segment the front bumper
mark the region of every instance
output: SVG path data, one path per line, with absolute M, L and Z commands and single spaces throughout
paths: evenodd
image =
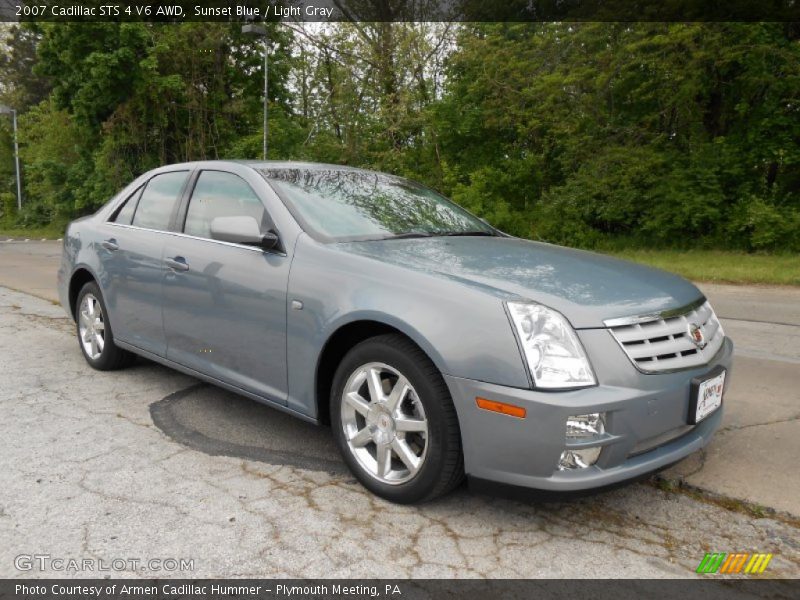
M 615 368 L 624 375 L 599 374 L 599 386 L 572 391 L 550 392 L 513 388 L 452 376 L 444 376 L 457 408 L 461 429 L 466 472 L 470 477 L 519 487 L 568 492 L 609 486 L 665 467 L 704 447 L 721 424 L 724 405 L 696 426 L 687 425 L 691 378 L 701 377 L 719 365 L 730 371 L 734 344 L 727 338 L 713 361 L 703 367 L 671 373 L 649 374 L 637 373 L 625 355 Z M 606 412 L 606 430 L 608 434 L 598 461 L 589 468 L 559 471 L 557 466 L 565 445 L 565 424 L 570 415 Z M 476 403 L 476 396 L 524 407 L 527 413 L 524 419 L 479 409 Z M 725 385 L 727 391 L 730 380 L 728 375 Z

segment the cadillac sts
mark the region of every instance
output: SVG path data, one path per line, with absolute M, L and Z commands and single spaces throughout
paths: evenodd
M 675 275 L 593 253 L 515 238 L 505 234 L 428 188 L 397 176 L 351 168 L 307 163 L 211 161 L 165 166 L 141 175 L 94 214 L 71 223 L 65 235 L 59 281 L 61 302 L 76 324 L 78 345 L 90 367 L 102 370 L 122 368 L 137 354 L 315 423 L 329 424 L 344 461 L 364 487 L 393 502 L 423 502 L 449 492 L 467 476 L 473 484 L 573 493 L 617 484 L 668 466 L 706 445 L 720 423 L 733 347 L 708 301 L 693 284 Z

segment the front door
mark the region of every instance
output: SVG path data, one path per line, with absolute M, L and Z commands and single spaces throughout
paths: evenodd
M 262 201 L 244 180 L 234 174 L 221 171 L 205 170 L 200 172 L 189 202 L 182 235 L 171 236 L 164 247 L 164 259 L 167 266 L 163 289 L 163 319 L 169 359 L 222 381 L 286 405 L 287 388 L 286 345 L 286 308 L 289 259 L 282 253 L 209 239 L 212 218 L 227 216 L 254 216 L 266 231 L 271 223 Z

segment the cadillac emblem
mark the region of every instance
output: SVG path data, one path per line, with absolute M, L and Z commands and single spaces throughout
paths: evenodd
M 702 350 L 707 344 L 704 334 L 700 326 L 695 323 L 689 323 L 688 328 L 689 337 L 698 349 Z

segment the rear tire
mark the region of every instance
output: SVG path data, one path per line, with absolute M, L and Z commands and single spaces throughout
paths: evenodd
M 447 387 L 439 371 L 422 350 L 401 334 L 386 334 L 366 340 L 350 350 L 339 365 L 333 381 L 331 403 L 331 420 L 337 445 L 346 463 L 361 484 L 375 494 L 392 502 L 406 504 L 432 500 L 452 490 L 463 481 L 464 471 L 460 432 L 455 408 Z
M 102 371 L 119 369 L 132 363 L 135 358 L 133 354 L 116 346 L 105 303 L 99 288 L 95 282 L 91 281 L 85 284 L 79 292 L 76 302 L 76 312 L 75 316 L 77 337 L 81 351 L 88 364 L 93 368 Z

